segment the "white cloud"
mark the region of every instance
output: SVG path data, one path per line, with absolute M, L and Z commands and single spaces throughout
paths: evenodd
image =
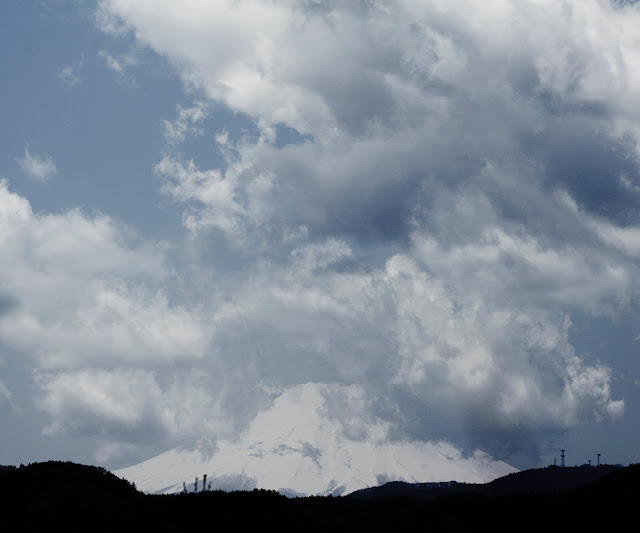
M 319 5 L 306 2 L 194 2 L 185 7 L 168 1 L 103 0 L 100 12 L 109 14 L 134 31 L 138 39 L 172 60 L 188 83 L 204 88 L 213 99 L 222 100 L 234 109 L 258 117 L 270 124 L 282 122 L 314 135 L 326 137 L 332 128 L 359 130 L 372 120 L 410 120 L 409 111 L 415 121 L 445 110 L 437 105 L 444 102 L 436 84 L 451 84 L 458 88 L 473 88 L 477 96 L 487 97 L 486 90 L 499 94 L 513 83 L 525 82 L 517 76 L 531 76 L 529 89 L 561 95 L 566 102 L 610 102 L 621 112 L 633 112 L 633 91 L 640 81 L 634 68 L 638 56 L 632 30 L 640 15 L 635 5 L 619 10 L 602 1 L 571 1 L 560 4 L 543 0 L 530 0 L 516 4 L 436 1 L 428 4 L 398 0 L 385 5 L 332 2 Z M 492 81 L 492 86 L 484 88 L 477 82 L 477 75 Z
M 9 190 L 5 181 L 0 187 L 0 239 L 2 291 L 16 303 L 0 315 L 0 338 L 4 344 L 30 358 L 42 395 L 40 405 L 53 417 L 48 430 L 72 429 L 88 434 L 124 434 L 129 440 L 144 433 L 146 426 L 135 428 L 144 415 L 155 417 L 149 426 L 161 436 L 182 434 L 193 429 L 204 408 L 196 402 L 208 395 L 202 387 L 190 388 L 192 369 L 178 370 L 185 362 L 202 358 L 206 352 L 209 336 L 197 304 L 187 307 L 170 296 L 172 271 L 166 265 L 166 244 L 142 241 L 127 228 L 102 215 L 89 217 L 77 210 L 59 214 L 38 215 L 33 213 L 27 200 Z M 154 369 L 160 374 L 157 382 Z
M 176 200 L 188 204 L 193 200 L 207 206 L 207 211 L 204 215 L 198 207 L 194 207 L 193 211 L 186 211 L 183 217 L 185 226 L 191 230 L 196 230 L 200 227 L 215 226 L 233 238 L 240 238 L 241 234 L 240 220 L 245 216 L 245 209 L 238 202 L 235 196 L 236 182 L 235 176 L 223 176 L 221 172 L 217 170 L 200 171 L 193 161 L 184 162 L 165 157 L 156 165 L 155 170 L 157 174 L 168 178 L 163 188 L 164 192 L 171 196 Z
M 640 273 L 637 206 L 633 202 L 640 149 L 640 118 L 635 100 L 640 86 L 640 44 L 632 36 L 640 21 L 640 7 L 593 0 L 498 2 L 396 0 L 388 3 L 346 2 L 234 1 L 102 0 L 98 23 L 114 36 L 132 31 L 138 43 L 164 56 L 201 100 L 162 125 L 168 145 L 156 167 L 165 195 L 181 205 L 194 259 L 188 270 L 167 273 L 165 253 L 151 245 L 128 242 L 110 219 L 74 212 L 46 217 L 32 215 L 23 199 L 7 194 L 7 238 L 20 267 L 5 274 L 26 305 L 1 320 L 3 336 L 39 357 L 53 427 L 91 427 L 90 414 L 118 435 L 116 448 L 135 442 L 125 429 L 146 420 L 162 435 L 194 434 L 195 422 L 180 426 L 162 398 L 176 389 L 167 377 L 176 371 L 183 388 L 188 390 L 188 368 L 198 368 L 194 398 L 184 406 L 185 420 L 211 420 L 195 405 L 216 406 L 211 426 L 222 432 L 237 429 L 280 389 L 308 381 L 356 383 L 371 395 L 385 396 L 395 408 L 374 406 L 408 433 L 448 435 L 443 418 L 462 420 L 473 440 L 493 436 L 494 447 L 507 435 L 552 432 L 586 421 L 621 415 L 624 405 L 611 394 L 612 369 L 586 362 L 569 343 L 571 313 L 612 314 L 636 304 Z M 251 132 L 211 131 L 225 164 L 213 169 L 172 149 L 190 136 L 204 133 L 211 102 L 238 113 L 254 126 Z M 100 52 L 109 67 L 123 76 L 133 61 Z M 118 380 L 144 383 L 134 399 L 116 385 Z M 48 312 L 58 298 L 67 310 L 54 322 Z M 416 422 L 399 407 L 408 404 L 424 415 Z M 87 387 L 86 395 L 70 388 L 74 376 Z M 283 125 L 297 141 L 285 142 L 278 136 Z M 99 406 L 90 391 L 98 391 L 109 401 Z M 93 258 L 109 258 L 106 266 Z
M 455 413 L 463 417 L 470 426 L 512 429 L 520 427 L 569 427 L 595 416 L 604 417 L 623 408 L 610 399 L 610 376 L 607 368 L 587 366 L 576 356 L 568 340 L 568 323 L 558 322 L 558 314 L 522 304 L 486 302 L 483 294 L 471 295 L 451 289 L 422 270 L 414 259 L 402 254 L 390 258 L 383 269 L 343 271 L 334 267 L 353 256 L 346 244 L 330 240 L 324 244 L 296 251 L 287 270 L 265 269 L 233 290 L 233 300 L 218 308 L 212 319 L 216 333 L 213 340 L 222 354 L 232 349 L 235 357 L 253 361 L 243 378 L 248 383 L 255 379 L 285 383 L 309 381 L 319 374 L 329 381 L 357 383 L 370 393 L 392 397 L 409 392 L 430 412 Z M 420 432 L 421 426 L 402 430 Z
M 166 387 L 162 387 L 152 373 L 141 369 L 100 370 L 96 369 L 54 374 L 41 378 L 44 395 L 41 400 L 41 405 L 53 418 L 53 423 L 44 430 L 49 434 L 65 429 L 101 435 L 107 435 L 117 443 L 120 438 L 126 443 L 129 439 L 142 439 L 148 442 L 157 439 L 194 437 L 209 429 L 216 416 L 217 406 L 211 402 L 211 394 L 199 386 L 194 376 L 186 383 L 178 379 Z
M 98 56 L 103 59 L 107 68 L 115 72 L 120 80 L 125 81 L 135 86 L 136 82 L 135 79 L 128 74 L 128 69 L 137 65 L 138 61 L 135 55 L 131 54 L 125 54 L 113 55 L 106 51 L 102 50 L 98 52 Z
M 568 2 L 565 8 L 550 2 L 470 4 L 395 2 L 388 6 L 275 2 L 193 2 L 187 9 L 168 2 L 151 3 L 117 0 L 101 2 L 101 11 L 117 17 L 135 33 L 139 41 L 169 58 L 188 84 L 204 91 L 209 97 L 251 117 L 261 134 L 257 142 L 224 140 L 234 153 L 225 170 L 192 168 L 201 178 L 185 179 L 186 162 L 172 161 L 173 177 L 165 159 L 159 166 L 172 183 L 165 191 L 188 206 L 184 220 L 190 229 L 218 228 L 238 242 L 238 232 L 255 233 L 255 229 L 280 235 L 301 224 L 318 231 L 395 231 L 409 220 L 413 194 L 425 186 L 425 181 L 443 172 L 458 173 L 451 181 L 473 180 L 473 170 L 493 163 L 497 171 L 530 174 L 529 180 L 542 181 L 547 177 L 515 166 L 519 154 L 530 161 L 534 156 L 520 140 L 527 134 L 548 135 L 559 129 L 555 116 L 568 113 L 567 127 L 611 136 L 611 143 L 626 136 L 636 145 L 633 94 L 640 82 L 632 72 L 638 45 L 620 32 L 640 16 L 635 8 L 612 9 L 604 2 Z M 276 125 L 282 123 L 311 136 L 306 143 L 281 149 L 273 145 Z M 380 228 L 382 218 L 394 218 L 398 228 Z M 180 128 L 166 130 L 181 137 Z M 622 118 L 629 126 L 620 130 Z M 384 205 L 383 213 L 372 211 Z
M 138 242 L 105 215 L 89 218 L 77 210 L 58 215 L 33 215 L 27 201 L 8 190 L 5 182 L 0 189 L 0 204 L 7 207 L 0 212 L 0 243 L 5 258 L 9 258 L 0 269 L 4 289 L 21 304 L 0 319 L 0 336 L 8 343 L 30 353 L 43 368 L 73 368 L 93 360 L 94 364 L 112 366 L 119 361 L 154 360 L 201 357 L 207 342 L 201 324 L 181 306 L 170 302 L 160 283 L 170 274 L 164 265 L 165 246 L 161 243 Z
M 193 106 L 189 108 L 183 108 L 177 105 L 177 118 L 173 121 L 164 120 L 164 131 L 165 139 L 172 144 L 183 142 L 188 135 L 198 135 L 203 133 L 203 130 L 196 125 L 207 117 L 208 112 L 207 105 L 202 102 L 195 102 Z
M 57 215 L 35 215 L 26 200 L 9 191 L 5 182 L 0 190 L 0 232 L 3 257 L 11 258 L 0 267 L 4 290 L 19 303 L 0 318 L 0 338 L 11 347 L 30 355 L 35 364 L 41 407 L 52 417 L 46 432 L 69 431 L 101 437 L 100 458 L 154 441 L 168 446 L 210 435 L 236 434 L 281 388 L 314 380 L 358 384 L 371 398 L 386 397 L 388 402 L 367 404 L 358 417 L 381 416 L 402 432 L 414 436 L 443 429 L 434 420 L 407 420 L 397 406 L 409 396 L 427 412 L 456 413 L 467 422 L 471 436 L 484 427 L 515 432 L 520 428 L 570 427 L 584 420 L 620 415 L 624 403 L 611 399 L 609 369 L 587 365 L 575 354 L 568 340 L 568 326 L 556 312 L 532 305 L 530 298 L 512 301 L 450 285 L 456 278 L 456 261 L 448 261 L 454 278 L 447 278 L 431 265 L 435 278 L 426 271 L 423 244 L 390 257 L 379 267 L 367 266 L 344 240 L 332 238 L 295 247 L 284 263 L 266 259 L 237 272 L 207 279 L 205 264 L 194 265 L 199 275 L 188 282 L 187 272 L 171 272 L 166 265 L 167 248 L 158 243 L 138 242 L 106 216 L 87 217 L 77 210 Z M 197 298 L 172 289 L 172 276 L 179 276 Z M 521 254 L 538 253 L 527 248 L 508 244 Z
M 49 156 L 42 158 L 30 153 L 27 147 L 25 147 L 24 155 L 22 158 L 18 158 L 17 160 L 24 172 L 30 177 L 39 181 L 44 181 L 54 175 L 58 172 L 55 164 L 51 156 Z
M 81 79 L 78 72 L 82 69 L 84 60 L 83 62 L 82 58 L 78 63 L 74 64 L 65 65 L 58 71 L 57 76 L 60 81 L 67 85 L 71 87 L 75 86 L 81 83 Z

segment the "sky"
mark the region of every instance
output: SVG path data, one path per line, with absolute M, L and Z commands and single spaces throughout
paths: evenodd
M 359 391 L 359 404 L 335 411 L 346 426 L 360 419 L 381 419 L 393 429 L 387 438 L 448 442 L 466 454 L 478 448 L 521 469 L 548 465 L 566 448 L 568 464 L 583 464 L 600 453 L 606 463 L 640 462 L 637 444 L 640 432 L 640 4 L 609 0 L 298 0 L 47 0 L 6 0 L 0 11 L 0 464 L 60 459 L 120 469 L 172 448 L 237 435 L 280 395 L 303 382 L 353 386 Z

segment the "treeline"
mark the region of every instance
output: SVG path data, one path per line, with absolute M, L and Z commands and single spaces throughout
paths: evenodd
M 0 507 L 3 531 L 121 531 L 126 530 L 162 532 L 231 530 L 240 531 L 368 531 L 495 532 L 546 528 L 552 530 L 602 527 L 611 530 L 621 529 L 628 519 L 635 519 L 635 505 L 639 495 L 640 465 L 615 469 L 597 480 L 571 490 L 541 491 L 534 490 L 491 496 L 468 486 L 468 491 L 440 495 L 428 500 L 397 495 L 375 500 L 352 498 L 315 497 L 289 499 L 274 491 L 230 492 L 211 491 L 173 495 L 143 495 L 133 485 L 100 468 L 69 463 L 49 462 L 26 466 L 0 468 Z M 534 471 L 534 476 L 543 477 L 546 472 Z

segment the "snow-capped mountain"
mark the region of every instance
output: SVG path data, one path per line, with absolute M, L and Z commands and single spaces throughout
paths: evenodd
M 494 460 L 479 450 L 467 457 L 450 444 L 444 442 L 390 441 L 388 437 L 388 425 L 378 419 L 357 423 L 357 431 L 342 417 L 334 416 L 327 401 L 338 387 L 341 400 L 357 400 L 361 391 L 356 387 L 336 386 L 309 383 L 289 389 L 268 409 L 259 413 L 238 439 L 217 441 L 215 451 L 207 453 L 200 449 L 191 450 L 176 448 L 137 465 L 114 471 L 116 475 L 135 483 L 138 489 L 151 493 L 171 493 L 183 490 L 183 481 L 191 492 L 196 476 L 201 480 L 205 473 L 212 489 L 232 490 L 273 489 L 288 495 L 344 495 L 359 489 L 379 485 L 389 481 L 426 482 L 432 481 L 487 482 L 517 470 L 506 463 Z

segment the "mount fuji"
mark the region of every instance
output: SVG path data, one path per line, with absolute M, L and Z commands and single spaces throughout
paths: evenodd
M 188 449 L 179 447 L 136 465 L 115 471 L 116 475 L 135 483 L 138 489 L 148 493 L 173 493 L 182 491 L 184 482 L 189 492 L 194 490 L 194 480 L 207 474 L 207 488 L 214 490 L 249 490 L 260 488 L 276 490 L 288 496 L 331 495 L 344 495 L 360 489 L 380 485 L 390 481 L 423 482 L 455 480 L 459 482 L 484 483 L 516 471 L 513 467 L 478 451 L 466 456 L 448 442 L 392 441 L 388 438 L 389 424 L 378 419 L 355 423 L 344 416 L 335 416 L 335 393 L 347 406 L 362 400 L 362 391 L 356 386 L 346 386 L 308 383 L 289 389 L 274 401 L 271 407 L 259 413 L 237 439 L 217 440 L 214 452 L 208 452 L 203 448 Z

